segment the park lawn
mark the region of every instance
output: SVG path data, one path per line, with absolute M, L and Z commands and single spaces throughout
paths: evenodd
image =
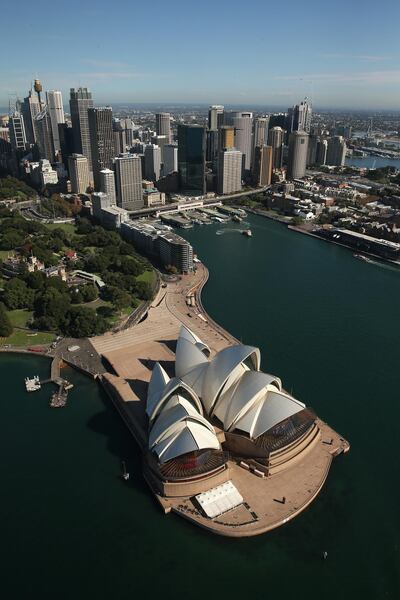
M 61 224 L 53 223 L 45 223 L 44 226 L 51 230 L 57 229 L 61 229 L 65 231 L 67 234 L 74 235 L 79 235 L 75 233 L 75 224 L 71 223 L 59 223 Z
M 12 250 L 0 250 L 0 260 L 6 260 L 10 254 L 12 254 L 15 252 Z
M 25 309 L 15 309 L 17 310 L 8 311 L 8 315 L 10 319 L 12 326 L 15 327 L 25 328 L 27 325 L 27 323 L 34 313 Z
M 9 345 L 15 347 L 23 347 L 34 346 L 44 344 L 48 344 L 54 341 L 55 337 L 55 334 L 47 332 L 38 332 L 36 336 L 28 335 L 28 332 L 21 330 L 15 330 L 9 337 L 5 338 L 4 337 L 0 338 L 0 346 Z
M 141 274 L 136 277 L 137 281 L 143 281 L 151 285 L 155 284 L 156 274 L 154 270 L 146 270 Z

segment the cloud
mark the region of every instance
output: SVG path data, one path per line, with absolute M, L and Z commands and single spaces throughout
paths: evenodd
M 379 55 L 362 55 L 342 54 L 338 54 L 332 53 L 334 54 L 322 54 L 321 57 L 327 59 L 334 59 L 353 60 L 357 60 L 369 62 L 373 62 L 388 61 L 393 60 L 393 57 L 389 56 Z
M 400 70 L 387 70 L 364 72 L 336 73 L 321 73 L 301 75 L 287 75 L 277 76 L 273 79 L 283 81 L 296 81 L 305 80 L 311 82 L 321 81 L 328 82 L 346 84 L 351 84 L 356 83 L 373 85 L 388 84 L 400 84 Z

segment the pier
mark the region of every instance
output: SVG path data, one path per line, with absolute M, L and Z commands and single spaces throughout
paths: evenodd
M 42 385 L 51 383 L 58 386 L 58 390 L 53 393 L 50 400 L 50 407 L 58 408 L 66 405 L 68 395 L 68 391 L 73 388 L 73 384 L 62 378 L 60 374 L 62 360 L 57 356 L 52 359 L 51 368 L 51 375 L 49 379 L 40 380 L 38 375 L 31 378 L 26 377 L 25 380 L 26 391 L 30 392 L 39 391 Z

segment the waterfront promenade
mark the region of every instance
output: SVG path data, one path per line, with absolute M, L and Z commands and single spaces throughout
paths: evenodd
M 166 287 L 161 287 L 145 318 L 132 328 L 114 334 L 110 333 L 89 340 L 93 347 L 106 363 L 110 372 L 102 374 L 102 380 L 105 388 L 142 451 L 147 452 L 147 429 L 145 411 L 147 387 L 155 362 L 160 362 L 170 376 L 174 376 L 175 345 L 181 325 L 186 325 L 210 347 L 211 355 L 238 341 L 209 317 L 201 304 L 201 291 L 208 278 L 207 268 L 200 264 L 196 272 L 182 277 L 177 281 L 165 283 Z M 147 468 L 143 474 L 165 513 L 173 512 L 214 533 L 232 537 L 254 536 L 270 530 L 283 524 L 297 515 L 311 503 L 321 490 L 329 471 L 333 457 L 349 449 L 349 443 L 318 418 L 316 431 L 312 440 L 290 467 L 269 477 L 262 478 L 243 468 L 233 458 L 228 460 L 224 479 L 231 479 L 244 499 L 244 504 L 217 519 L 210 520 L 200 513 L 192 499 L 193 493 L 186 497 L 179 496 L 166 498 L 157 493 L 157 487 Z M 188 306 L 186 299 L 194 294 L 195 306 Z

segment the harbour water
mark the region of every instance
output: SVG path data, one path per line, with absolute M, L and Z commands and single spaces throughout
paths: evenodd
M 360 157 L 353 156 L 346 158 L 345 165 L 352 166 L 362 168 L 380 168 L 384 167 L 389 166 L 395 167 L 396 169 L 400 169 L 400 159 L 392 159 L 372 156 Z
M 335 599 L 339 598 L 398 599 L 400 591 L 399 510 L 400 500 L 398 434 L 399 417 L 398 378 L 400 324 L 396 299 L 400 296 L 400 272 L 356 260 L 348 250 L 288 230 L 280 224 L 252 215 L 247 219 L 253 232 L 252 239 L 238 234 L 242 224 L 198 226 L 180 233 L 190 240 L 210 270 L 210 279 L 202 295 L 205 308 L 221 324 L 244 342 L 261 347 L 263 369 L 282 376 L 284 385 L 351 441 L 350 453 L 335 460 L 326 485 L 317 500 L 302 515 L 278 530 L 257 538 L 237 540 L 214 537 L 171 515 L 164 517 L 142 479 L 139 455 L 120 418 L 96 384 L 71 370 L 64 374 L 74 385 L 64 409 L 49 409 L 49 387 L 28 395 L 22 383 L 25 375 L 48 374 L 48 362 L 37 357 L 0 355 L 2 430 L 0 445 L 2 535 L 1 539 L 2 589 L 4 598 L 130 598 L 135 597 L 190 598 L 221 597 L 242 598 L 267 596 Z M 132 477 L 128 483 L 121 480 L 120 460 L 125 460 Z

